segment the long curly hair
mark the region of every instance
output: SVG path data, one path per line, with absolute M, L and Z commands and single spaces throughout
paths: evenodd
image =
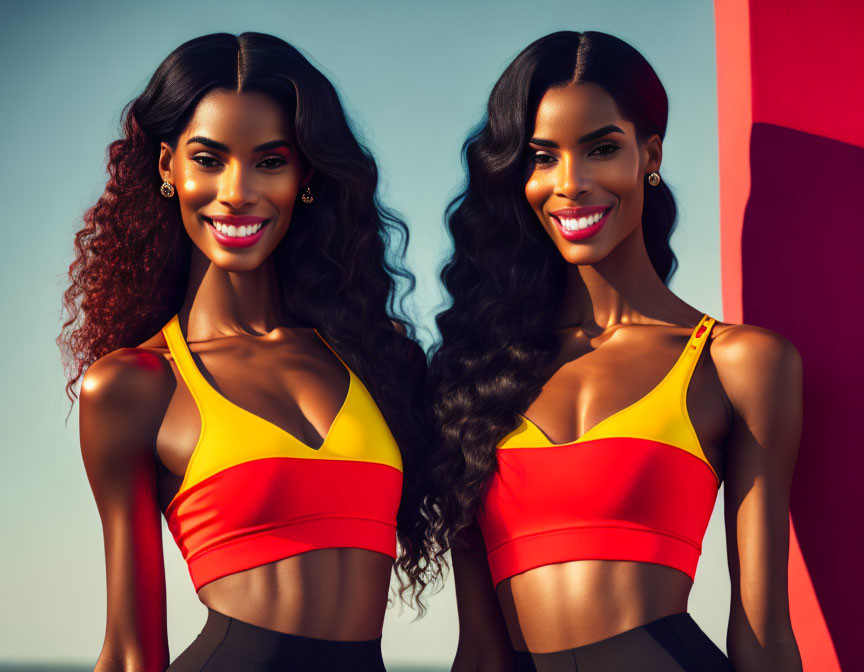
M 467 173 L 467 186 L 448 206 L 446 217 L 455 250 L 440 275 L 453 303 L 435 318 L 442 338 L 432 349 L 428 391 L 439 432 L 439 443 L 428 487 L 436 512 L 432 533 L 444 548 L 459 544 L 462 530 L 471 523 L 486 483 L 497 467 L 496 443 L 519 424 L 519 413 L 524 412 L 543 387 L 542 372 L 557 357 L 559 345 L 552 327 L 562 299 L 566 262 L 539 223 L 524 196 L 524 184 L 530 172 L 527 148 L 539 102 L 548 89 L 576 82 L 598 84 L 616 100 L 620 113 L 634 124 L 640 142 L 654 134 L 665 135 L 668 109 L 667 95 L 658 77 L 643 56 L 626 42 L 605 33 L 561 31 L 542 37 L 525 48 L 506 69 L 492 90 L 485 118 L 463 145 L 463 160 Z M 665 183 L 646 191 L 641 224 L 648 254 L 657 274 L 667 283 L 678 265 L 669 244 L 676 217 L 675 201 Z
M 275 36 L 249 32 L 237 36 L 223 33 L 199 37 L 181 45 L 160 64 L 142 93 L 124 108 L 121 138 L 109 145 L 108 178 L 104 193 L 84 215 L 84 227 L 74 236 L 76 256 L 69 269 L 70 284 L 63 296 L 65 319 L 57 339 L 68 380 L 66 390 L 72 405 L 77 397 L 74 387 L 91 363 L 115 349 L 136 346 L 157 332 L 181 307 L 190 272 L 191 242 L 184 229 L 177 200 L 161 198 L 158 163 L 161 141 L 174 147 L 202 97 L 214 89 L 264 93 L 278 103 L 292 121 L 302 159 L 316 171 L 310 185 L 316 195 L 314 207 L 295 209 L 288 232 L 273 253 L 279 284 L 279 301 L 288 315 L 319 329 L 368 387 L 403 452 L 404 490 L 396 522 L 400 551 L 396 566 L 402 600 L 409 588 L 422 614 L 421 592 L 439 569 L 431 553 L 420 488 L 413 485 L 429 442 L 431 417 L 423 400 L 427 358 L 414 340 L 414 327 L 404 316 L 404 299 L 414 288 L 414 276 L 401 265 L 409 235 L 405 223 L 376 199 L 378 176 L 375 160 L 353 135 L 334 86 L 297 49 Z M 397 298 L 397 277 L 405 291 Z M 394 329 L 393 321 L 402 326 L 405 335 Z

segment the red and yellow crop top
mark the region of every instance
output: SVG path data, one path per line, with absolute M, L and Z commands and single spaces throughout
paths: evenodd
M 397 444 L 367 389 L 340 357 L 349 375 L 349 391 L 320 448 L 313 449 L 272 423 L 230 402 L 210 385 L 193 360 L 176 315 L 161 329 L 178 370 L 196 402 L 201 418 L 200 434 L 180 488 L 165 511 L 166 521 L 188 565 L 196 591 L 214 579 L 314 549 L 345 547 L 365 549 L 396 557 L 396 517 L 402 486 L 402 460 Z
M 497 447 L 498 469 L 490 481 L 477 516 L 495 586 L 508 577 L 545 565 L 583 559 L 600 559 L 651 562 L 673 567 L 694 578 L 703 538 L 719 489 L 719 479 L 703 452 L 687 411 L 686 399 L 689 382 L 715 321 L 703 314 L 676 363 L 659 384 L 638 401 L 600 422 L 577 440 L 566 444 L 552 444 L 539 428 L 523 416 L 518 428 L 502 438 Z

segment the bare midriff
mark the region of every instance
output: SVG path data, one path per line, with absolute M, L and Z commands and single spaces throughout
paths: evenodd
M 341 641 L 377 639 L 381 634 L 388 596 L 393 558 L 382 553 L 354 548 L 331 548 L 314 550 L 222 577 L 203 585 L 198 592 L 199 599 L 207 606 L 230 617 L 272 630 L 308 637 Z
M 513 647 L 518 650 L 540 653 L 564 650 L 596 642 L 671 614 L 686 612 L 689 592 L 692 584 L 689 576 L 678 570 L 654 563 L 606 560 L 580 560 L 547 565 L 530 570 L 501 581 L 496 590 Z

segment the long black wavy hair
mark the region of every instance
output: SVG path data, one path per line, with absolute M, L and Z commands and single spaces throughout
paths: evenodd
M 84 226 L 75 237 L 76 257 L 69 269 L 70 284 L 62 300 L 67 317 L 57 340 L 67 372 L 67 393 L 74 405 L 74 386 L 92 362 L 117 348 L 134 347 L 157 332 L 181 307 L 190 272 L 191 242 L 184 230 L 177 200 L 161 198 L 158 165 L 161 141 L 174 147 L 201 99 L 213 89 L 264 93 L 279 104 L 292 124 L 303 161 L 315 169 L 310 185 L 315 195 L 314 206 L 295 209 L 288 232 L 273 253 L 283 310 L 302 323 L 317 327 L 368 387 L 402 450 L 405 486 L 397 520 L 400 553 L 396 565 L 403 599 L 409 586 L 418 602 L 429 572 L 437 572 L 430 558 L 420 487 L 412 487 L 430 436 L 431 413 L 423 402 L 427 357 L 414 340 L 414 328 L 404 315 L 403 300 L 414 288 L 414 276 L 401 265 L 409 235 L 406 225 L 376 198 L 378 171 L 373 157 L 355 138 L 333 85 L 297 49 L 275 36 L 250 32 L 238 36 L 222 33 L 203 36 L 182 44 L 160 64 L 142 93 L 124 108 L 121 137 L 109 146 L 108 181 L 102 197 L 84 216 Z M 397 301 L 397 277 L 405 289 Z
M 524 195 L 529 156 L 527 150 L 540 100 L 548 89 L 576 82 L 598 84 L 613 97 L 622 116 L 633 123 L 640 143 L 655 133 L 664 138 L 668 111 L 667 95 L 657 75 L 642 55 L 626 42 L 606 33 L 561 31 L 542 37 L 525 48 L 506 69 L 492 90 L 485 119 L 463 144 L 463 159 L 467 172 L 467 187 L 449 204 L 446 216 L 455 251 L 440 273 L 453 304 L 435 318 L 442 338 L 432 350 L 429 379 L 431 403 L 439 431 L 439 443 L 428 489 L 437 514 L 431 532 L 445 548 L 459 543 L 460 533 L 472 520 L 487 481 L 497 468 L 496 443 L 519 424 L 519 415 L 540 394 L 543 370 L 555 359 L 559 346 L 552 326 L 562 299 L 566 262 L 541 226 Z M 668 242 L 677 216 L 675 202 L 665 183 L 645 191 L 642 229 L 648 255 L 661 280 L 668 282 L 678 264 Z

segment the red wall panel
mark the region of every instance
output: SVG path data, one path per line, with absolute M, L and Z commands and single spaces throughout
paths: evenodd
M 864 670 L 864 659 L 859 640 L 864 627 L 864 584 L 860 569 L 864 555 L 860 477 L 864 470 L 864 441 L 856 424 L 864 396 L 859 380 L 864 376 L 864 350 L 857 335 L 864 332 L 864 312 L 861 308 L 864 285 L 864 211 L 857 202 L 864 183 L 864 2 L 830 0 L 817 4 L 800 0 L 716 0 L 722 275 L 725 320 L 761 325 L 785 335 L 800 350 L 804 363 L 804 427 L 790 504 L 793 536 L 790 548 L 790 609 L 805 671 Z

